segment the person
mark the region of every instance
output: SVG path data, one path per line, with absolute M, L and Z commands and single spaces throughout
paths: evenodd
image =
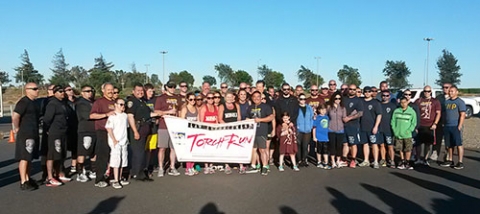
M 248 108 L 251 104 L 250 100 L 247 99 L 247 97 L 248 93 L 244 90 L 246 89 L 241 89 L 237 92 L 238 98 L 238 103 L 240 110 L 241 120 L 245 120 L 246 119 L 248 115 L 247 110 Z
M 319 91 L 318 86 L 314 84 L 310 88 L 310 96 L 311 97 L 307 98 L 306 103 L 312 107 L 313 109 L 317 109 L 318 106 L 324 102 L 324 98 L 323 100 L 319 95 Z M 316 112 L 315 113 L 316 115 Z
M 301 94 L 305 93 L 304 92 L 303 86 L 302 85 L 298 85 L 295 87 L 295 91 L 294 96 L 297 97 Z
M 276 119 L 278 124 L 281 124 L 283 120 L 280 115 L 284 112 L 288 112 L 290 117 L 290 121 L 296 125 L 298 115 L 299 111 L 299 103 L 297 98 L 290 94 L 291 90 L 291 86 L 287 83 L 283 83 L 281 87 L 282 91 L 282 95 L 275 101 L 274 106 L 276 114 Z
M 54 98 L 50 100 L 46 107 L 46 111 L 43 120 L 48 133 L 48 146 L 46 163 L 48 176 L 45 186 L 52 187 L 63 185 L 61 181 L 66 182 L 72 180 L 66 176 L 62 170 L 63 161 L 66 156 L 66 141 L 68 126 L 68 117 L 66 104 L 62 101 L 65 97 L 64 89 L 61 85 L 57 85 L 53 88 Z M 61 180 L 59 181 L 54 177 L 57 177 Z
M 267 89 L 268 96 L 271 101 L 273 101 L 277 98 L 275 92 L 275 88 L 272 86 L 268 86 Z
M 413 108 L 416 113 L 417 118 L 416 116 L 417 121 L 416 128 L 412 134 L 413 140 L 413 146 L 415 149 L 417 145 L 416 141 L 417 142 L 418 129 L 420 126 L 420 113 L 419 106 L 412 102 L 411 100 L 412 96 L 412 92 L 408 89 L 407 89 L 403 91 L 403 95 L 407 100 L 409 102 L 409 106 Z M 412 152 L 412 156 L 411 156 L 414 160 L 416 150 L 414 150 Z
M 122 173 L 122 169 L 128 165 L 127 136 L 128 117 L 126 113 L 124 112 L 125 108 L 125 100 L 118 98 L 115 101 L 115 114 L 108 117 L 105 127 L 108 133 L 108 144 L 110 148 L 110 155 L 109 164 L 113 169 L 113 175 L 114 179 L 111 182 L 111 186 L 116 189 L 120 189 L 125 185 L 129 185 L 129 182 L 124 180 L 120 180 Z
M 402 96 L 400 99 L 400 107 L 394 110 L 391 123 L 392 128 L 395 138 L 396 150 L 399 152 L 401 160 L 398 164 L 397 169 L 413 169 L 413 166 L 409 162 L 413 145 L 413 139 L 412 134 L 416 128 L 416 119 L 417 121 L 416 113 L 413 108 L 409 106 L 409 102 L 407 98 Z
M 343 119 L 347 116 L 346 109 L 343 103 L 342 92 L 337 91 L 332 94 L 331 99 L 327 103 L 327 114 L 330 120 L 328 128 L 329 150 L 330 156 L 336 158 L 332 160 L 332 165 L 338 168 L 342 167 L 347 166 L 347 163 L 342 160 L 346 160 L 348 152 L 348 144 L 345 139 L 345 131 Z
M 268 175 L 269 166 L 268 161 L 268 150 L 266 142 L 268 133 L 268 123 L 275 118 L 272 109 L 272 107 L 266 104 L 261 102 L 261 92 L 255 91 L 252 95 L 252 99 L 253 103 L 247 110 L 249 119 L 254 119 L 255 123 L 257 123 L 257 127 L 256 132 L 252 154 L 252 164 L 256 161 L 255 160 L 255 156 L 253 154 L 257 154 L 257 148 L 260 152 L 260 158 L 263 166 L 261 170 L 261 175 Z M 259 172 L 255 165 L 252 165 L 251 165 L 247 171 L 247 172 L 254 173 Z
M 348 97 L 349 95 L 349 85 L 345 84 L 342 84 L 341 87 L 340 91 L 341 91 L 343 97 Z
M 157 132 L 158 136 L 158 164 L 159 168 L 158 170 L 157 177 L 163 177 L 165 173 L 164 168 L 164 163 L 165 153 L 166 149 L 170 149 L 170 154 L 169 158 L 170 162 L 170 166 L 168 171 L 168 175 L 175 176 L 181 175 L 180 174 L 175 167 L 176 155 L 175 150 L 171 141 L 164 118 L 161 116 L 167 115 L 176 116 L 178 109 L 177 109 L 180 99 L 175 93 L 176 84 L 171 81 L 164 85 L 165 93 L 158 97 L 154 105 L 155 113 L 160 116 L 158 124 L 158 128 Z M 209 90 L 209 86 L 208 82 L 204 84 L 205 88 Z
M 114 86 L 113 93 L 113 98 L 115 101 L 118 97 L 119 98 L 120 89 L 118 87 Z
M 223 82 L 222 84 L 221 82 L 220 89 L 220 94 L 221 98 L 220 103 L 223 104 L 225 103 L 225 97 L 227 92 L 229 88 L 227 84 L 228 83 Z
M 239 121 L 241 120 L 240 109 L 239 105 L 235 102 L 235 97 L 233 92 L 231 91 L 227 91 L 224 98 L 225 98 L 225 103 L 220 105 L 218 108 L 218 123 L 229 123 Z M 232 173 L 232 169 L 228 163 L 227 164 L 226 162 L 224 171 L 227 175 Z M 240 174 L 244 174 L 246 170 L 242 163 L 241 165 L 240 163 Z
M 372 91 L 371 87 L 367 86 L 363 88 L 364 96 L 363 102 L 364 108 L 363 115 L 360 121 L 361 122 L 360 143 L 363 144 L 363 150 L 364 158 L 363 162 L 359 164 L 360 167 L 369 166 L 370 164 L 369 158 L 370 150 L 370 145 L 372 148 L 373 163 L 372 165 L 374 169 L 379 169 L 379 164 L 378 160 L 379 152 L 379 126 L 381 121 L 382 115 L 382 110 L 380 102 L 372 97 Z
M 219 91 L 216 91 L 212 94 L 214 94 L 214 105 L 218 107 L 219 107 L 222 102 L 221 103 L 222 99 L 222 96 Z
M 445 115 L 444 134 L 445 142 L 448 152 L 447 160 L 440 165 L 443 167 L 453 167 L 458 170 L 464 168 L 463 159 L 464 154 L 464 150 L 462 142 L 462 131 L 465 118 L 466 107 L 465 103 L 462 99 L 458 97 L 458 88 L 453 85 L 449 89 L 449 97 L 451 98 L 445 101 L 446 110 Z M 458 155 L 458 161 L 456 165 L 454 164 L 453 159 L 453 150 L 457 147 Z
M 376 90 L 385 91 L 389 91 L 390 93 L 390 102 L 397 104 L 397 99 L 394 94 L 390 92 L 389 88 L 388 83 L 387 81 L 381 81 L 379 85 L 379 89 Z M 382 101 L 382 99 L 381 94 L 377 94 L 376 99 L 380 101 L 381 103 Z
M 442 87 L 443 93 L 435 97 L 440 103 L 441 107 L 440 122 L 437 126 L 436 130 L 435 131 L 435 143 L 433 151 L 431 157 L 432 160 L 437 161 L 437 163 L 441 163 L 438 158 L 440 156 L 444 137 L 444 133 L 445 114 L 446 110 L 445 101 L 449 99 L 449 90 L 452 85 L 451 83 L 445 82 L 447 83 L 443 83 Z M 447 158 L 448 154 L 448 151 L 443 159 L 444 162 Z
M 189 121 L 194 122 L 199 121 L 199 117 L 198 110 L 196 106 L 196 98 L 194 93 L 190 92 L 186 94 L 186 105 L 184 105 L 180 111 L 179 116 L 181 118 L 183 118 Z M 192 176 L 193 176 L 199 173 L 194 169 L 194 163 L 192 162 L 187 162 L 186 164 L 185 175 Z
M 270 165 L 274 165 L 274 159 L 273 155 L 275 150 L 275 146 L 277 145 L 276 131 L 275 129 L 276 125 L 276 121 L 274 120 L 272 120 L 272 121 L 268 123 L 268 128 L 267 143 L 267 148 L 269 148 L 268 153 L 269 166 Z M 262 93 L 262 103 L 264 103 L 270 106 L 269 102 L 268 104 L 268 99 L 266 94 Z M 272 111 L 275 118 L 275 110 L 272 106 Z M 260 162 L 258 158 L 257 159 L 257 163 L 259 164 Z
M 295 126 L 290 120 L 288 112 L 284 112 L 282 116 L 282 120 L 283 122 L 276 127 L 276 134 L 279 139 L 279 151 L 280 155 L 279 160 L 279 166 L 278 168 L 280 172 L 284 172 L 284 161 L 285 155 L 289 155 L 292 162 L 294 172 L 295 171 L 299 171 L 298 165 L 296 164 L 296 160 L 295 156 L 298 150 L 297 142 L 296 137 L 296 131 Z
M 196 104 L 196 108 L 199 109 L 204 105 L 204 98 L 202 94 L 198 94 L 198 96 L 197 94 L 195 98 Z
M 297 141 L 299 147 L 299 151 L 297 154 L 297 158 L 299 161 L 299 166 L 308 167 L 308 146 L 311 140 L 313 124 L 314 110 L 308 105 L 306 105 L 306 97 L 303 93 L 298 96 L 299 107 L 297 121 L 296 126 L 297 124 Z
M 264 96 L 266 100 L 264 102 L 267 104 L 272 106 L 273 104 L 272 105 L 273 100 L 273 96 L 269 96 L 271 95 L 265 89 L 266 84 L 264 80 L 258 80 L 256 83 L 256 90 L 260 92 L 262 95 L 263 98 Z
M 382 166 L 387 166 L 391 168 L 396 168 L 394 160 L 395 156 L 394 149 L 394 143 L 391 122 L 393 111 L 397 108 L 396 104 L 392 103 L 390 97 L 390 91 L 381 91 L 382 103 L 381 102 L 382 112 L 382 119 L 380 123 L 380 134 L 379 138 L 380 144 L 380 153 L 381 157 L 380 164 Z M 386 158 L 387 149 L 388 149 L 388 153 L 389 159 L 386 163 Z
M 417 160 L 415 163 L 429 165 L 428 158 L 429 160 L 430 147 L 434 144 L 435 138 L 435 131 L 439 122 L 440 122 L 441 110 L 440 102 L 432 97 L 432 88 L 428 85 L 424 87 L 423 96 L 416 100 L 415 103 L 419 108 L 420 112 L 420 125 L 418 129 L 418 139 L 416 148 Z M 421 158 L 422 154 L 422 143 L 424 146 L 423 159 Z
M 313 136 L 313 140 L 316 144 L 317 158 L 317 167 L 327 169 L 332 169 L 332 166 L 336 166 L 333 153 L 331 154 L 332 158 L 331 164 L 329 164 L 329 158 L 328 160 L 329 152 L 329 140 L 328 136 L 329 118 L 327 114 L 327 109 L 325 104 L 320 104 L 317 108 L 317 114 L 313 123 L 313 131 L 312 129 Z M 323 162 L 321 161 L 323 156 Z
M 378 95 L 378 91 L 377 87 L 373 86 L 371 86 L 372 96 L 375 100 L 376 99 Z M 381 101 L 383 100 L 378 100 Z
M 332 94 L 329 91 L 329 86 L 326 84 L 322 84 L 320 88 L 321 90 L 321 94 L 320 92 L 319 96 L 321 100 L 321 103 L 324 104 L 329 101 L 330 98 Z
M 351 84 L 348 89 L 348 96 L 343 97 L 343 102 L 345 106 L 347 115 L 344 119 L 343 117 L 346 138 L 348 142 L 350 149 L 352 159 L 348 167 L 355 168 L 356 166 L 357 145 L 359 144 L 359 137 L 360 122 L 359 124 L 360 119 L 363 115 L 363 103 L 361 99 L 356 96 L 356 91 L 357 87 L 355 84 Z
M 46 111 L 46 107 L 51 100 L 55 99 L 53 91 L 53 88 L 56 86 L 53 84 L 51 84 L 47 86 L 47 96 L 45 97 L 39 98 L 34 101 L 39 104 L 40 108 L 40 124 L 42 131 L 41 130 L 40 149 L 40 158 L 41 162 L 42 174 L 41 183 L 45 183 L 48 174 L 46 164 L 46 159 L 48 147 L 48 137 L 47 128 L 44 123 L 43 120 Z
M 218 108 L 219 107 L 214 104 L 214 94 L 213 92 L 209 92 L 206 97 L 207 102 L 199 111 L 199 116 L 200 122 L 211 123 L 215 124 L 218 123 Z M 204 174 L 213 174 L 216 172 L 213 168 L 213 164 L 209 163 L 205 163 L 204 172 Z
M 158 154 L 157 148 L 158 136 L 157 132 L 158 128 L 157 120 L 155 117 L 151 117 L 153 118 L 150 118 L 150 124 L 151 130 L 150 128 L 150 133 L 147 137 L 146 144 L 147 155 L 146 160 L 146 165 L 147 169 L 145 170 L 149 172 L 149 177 L 151 177 L 150 173 L 150 169 L 154 167 L 152 161 L 152 157 L 156 154 Z M 151 113 L 155 111 L 154 105 L 157 97 L 155 92 L 155 88 L 152 84 L 148 83 L 144 85 L 144 96 L 143 98 L 146 104 L 150 109 Z M 156 170 L 155 168 L 151 171 Z M 179 92 L 182 92 L 182 88 L 181 91 Z
M 31 190 L 39 188 L 36 183 L 30 176 L 32 160 L 39 158 L 39 129 L 40 109 L 35 100 L 39 94 L 39 89 L 36 83 L 30 82 L 25 85 L 25 96 L 16 103 L 15 108 L 12 115 L 13 131 L 17 136 L 15 146 L 15 159 L 19 161 L 18 168 L 20 179 L 20 190 Z
M 210 83 L 208 82 L 203 82 L 201 88 L 201 95 L 202 93 L 203 97 L 207 97 L 206 96 L 210 91 Z
M 187 102 L 186 98 L 185 98 L 188 92 L 189 88 L 189 87 L 186 81 L 180 81 L 179 86 L 179 94 L 178 94 L 181 98 L 181 100 L 182 104 Z
M 337 90 L 337 84 L 335 80 L 330 80 L 328 84 L 329 89 L 328 90 L 328 91 L 331 97 Z
M 75 104 L 76 98 L 74 90 L 71 86 L 67 85 L 64 89 L 65 93 L 65 97 L 64 100 L 66 103 L 68 119 L 67 124 L 68 122 L 67 139 L 66 143 L 67 147 L 67 151 L 71 151 L 71 159 L 70 174 L 73 174 L 77 172 L 76 168 L 77 162 L 78 151 L 77 150 L 78 145 L 77 144 L 78 138 L 77 140 L 78 121 L 76 115 L 75 108 Z
M 102 89 L 103 97 L 98 99 L 94 102 L 90 112 L 90 119 L 95 121 L 94 124 L 96 136 L 95 152 L 96 160 L 95 182 L 95 186 L 101 188 L 108 186 L 108 184 L 104 176 L 106 172 L 108 163 L 109 153 L 108 138 L 108 134 L 105 127 L 108 117 L 115 114 L 114 107 L 115 102 L 113 96 L 114 86 L 110 83 L 104 83 Z
M 78 138 L 77 149 L 78 153 L 77 160 L 77 165 L 76 169 L 78 174 L 76 180 L 80 182 L 87 182 L 89 176 L 91 179 L 95 179 L 95 155 L 94 149 L 96 146 L 96 138 L 94 121 L 90 119 L 90 113 L 94 100 L 95 92 L 92 86 L 86 85 L 81 86 L 81 95 L 75 102 L 75 109 L 78 122 L 78 127 L 77 134 Z M 90 157 L 91 173 L 87 173 L 84 163 L 86 157 Z
M 363 94 L 362 89 L 358 88 L 356 90 L 356 96 L 360 98 L 364 97 L 363 96 Z

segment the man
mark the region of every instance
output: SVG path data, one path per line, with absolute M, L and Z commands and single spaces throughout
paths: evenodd
M 321 93 L 319 95 L 320 99 L 322 100 L 321 103 L 327 103 L 330 99 L 330 98 L 333 93 L 331 95 L 329 91 L 329 86 L 326 84 L 322 84 L 320 90 L 321 88 Z
M 274 105 L 277 124 L 282 124 L 283 120 L 282 121 L 282 116 L 283 112 L 288 112 L 290 116 L 290 121 L 296 125 L 297 119 L 299 112 L 299 103 L 297 98 L 290 94 L 291 88 L 289 84 L 287 83 L 283 83 L 281 87 L 282 91 L 282 95 L 275 101 Z
M 294 96 L 298 97 L 300 94 L 304 93 L 304 90 L 302 85 L 298 85 L 295 87 L 295 91 Z
M 76 116 L 75 107 L 75 101 L 76 99 L 75 94 L 72 87 L 67 85 L 64 89 L 65 93 L 65 100 L 67 109 L 68 121 L 67 119 L 68 124 L 67 137 L 67 150 L 71 152 L 71 162 L 70 173 L 72 174 L 78 172 L 76 171 L 77 159 L 77 141 L 78 141 L 77 137 L 78 121 Z
M 379 149 L 378 145 L 381 141 L 379 139 L 379 127 L 382 117 L 382 110 L 379 100 L 373 99 L 372 94 L 371 87 L 367 86 L 363 88 L 364 96 L 363 102 L 364 108 L 363 115 L 361 118 L 361 124 L 360 141 L 363 145 L 364 161 L 358 165 L 362 167 L 370 165 L 369 158 L 370 149 L 368 145 L 372 145 L 372 153 L 374 161 L 373 164 L 373 168 L 378 169 L 379 165 L 378 161 Z
M 378 94 L 378 89 L 374 86 L 371 87 L 372 91 L 372 96 L 375 100 L 377 98 Z M 383 101 L 383 98 L 382 99 Z
M 440 102 L 432 97 L 432 88 L 428 85 L 424 87 L 423 96 L 416 100 L 415 104 L 419 107 L 420 113 L 420 126 L 418 129 L 418 139 L 416 148 L 417 160 L 416 164 L 424 164 L 429 165 L 428 159 L 429 159 L 430 148 L 435 142 L 435 131 L 439 122 L 440 122 L 441 110 Z M 424 146 L 423 161 L 422 158 L 422 143 Z
M 46 107 L 51 99 L 54 99 L 53 87 L 54 89 L 55 85 L 53 84 L 47 86 L 47 97 L 40 98 L 35 101 L 39 103 L 40 109 L 40 125 L 42 128 L 42 134 L 40 142 L 40 155 L 42 171 L 42 177 L 41 181 L 43 182 L 46 181 L 47 175 L 46 159 L 48 147 L 48 140 L 47 127 L 44 126 L 43 119 L 44 116 L 46 111 Z
M 90 113 L 94 101 L 95 93 L 94 88 L 88 85 L 81 86 L 81 96 L 75 102 L 75 107 L 76 115 L 78 122 L 78 139 L 77 150 L 78 152 L 76 169 L 78 173 L 76 180 L 80 182 L 88 182 L 88 176 L 92 179 L 96 178 L 95 171 L 95 166 L 94 149 L 96 146 L 96 142 L 95 125 L 94 121 L 90 119 Z M 86 156 L 90 157 L 91 163 L 91 170 L 92 172 L 87 175 L 87 172 L 84 165 L 85 159 Z
M 265 84 L 266 84 L 264 80 L 258 80 L 256 83 L 256 90 L 260 92 L 265 98 L 266 99 L 266 103 L 271 106 L 273 105 L 273 98 L 272 100 L 270 96 L 265 89 Z
M 210 84 L 207 82 L 203 82 L 201 88 L 201 93 L 203 97 L 206 97 L 207 95 L 210 91 Z M 164 87 L 165 89 L 165 86 Z
M 148 170 L 153 167 L 152 158 L 153 156 L 158 154 L 157 147 L 158 141 L 158 137 L 157 132 L 158 128 L 157 119 L 154 117 L 152 117 L 150 126 L 151 128 L 149 135 L 147 138 L 147 142 L 145 143 L 149 146 L 146 146 L 147 150 L 147 160 L 146 165 Z M 155 111 L 154 107 L 156 100 L 157 97 L 155 93 L 155 88 L 152 84 L 148 83 L 144 85 L 144 99 L 146 103 L 146 105 L 150 108 L 151 112 Z M 185 83 L 180 83 L 184 86 L 189 86 Z M 182 90 L 186 90 L 184 89 L 180 89 L 180 93 L 182 93 Z M 187 87 L 183 87 L 187 89 L 189 88 Z
M 347 97 L 349 96 L 349 85 L 345 84 L 342 84 L 341 87 L 342 96 Z
M 275 118 L 272 111 L 272 107 L 262 102 L 261 98 L 262 94 L 258 91 L 255 91 L 252 95 L 253 104 L 247 108 L 247 114 L 248 114 L 247 118 L 254 119 L 257 126 L 253 149 L 252 154 L 252 164 L 247 171 L 249 173 L 256 172 L 258 171 L 253 164 L 254 164 L 256 160 L 255 155 L 258 149 L 260 152 L 260 158 L 263 166 L 261 170 L 261 175 L 268 175 L 269 166 L 268 162 L 269 154 L 268 156 L 269 149 L 267 146 L 268 124 L 270 122 Z
M 386 81 L 381 81 L 379 85 L 380 92 L 381 91 L 389 91 L 388 82 Z M 396 100 L 396 96 L 395 98 L 394 94 L 390 93 L 390 98 L 391 102 L 396 103 L 397 103 Z M 382 101 L 382 99 L 381 95 L 377 94 L 376 99 L 380 101 Z
M 242 89 L 245 90 L 247 89 L 247 84 L 245 82 L 241 82 L 239 85 L 239 89 L 242 90 Z
M 322 99 L 319 95 L 319 90 L 317 85 L 312 85 L 310 88 L 310 97 L 306 99 L 306 104 L 310 105 L 313 109 L 315 113 L 317 108 L 320 104 L 324 104 L 324 99 Z
M 225 96 L 228 90 L 228 86 L 227 83 L 223 82 L 222 84 L 221 82 L 220 89 L 220 93 L 222 97 L 226 97 Z
M 114 95 L 114 86 L 110 83 L 105 83 L 102 87 L 103 96 L 95 101 L 91 109 L 90 115 L 90 119 L 95 121 L 94 124 L 96 135 L 96 139 L 97 141 L 94 149 L 96 157 L 96 165 L 97 169 L 96 173 L 95 186 L 101 188 L 108 186 L 104 176 L 106 171 L 109 158 L 108 133 L 105 127 L 108 117 L 115 114 L 114 108 L 115 100 L 113 99 Z
M 25 96 L 18 101 L 13 112 L 12 119 L 13 127 L 14 127 L 13 131 L 17 136 L 15 147 L 15 157 L 19 162 L 20 188 L 22 190 L 29 190 L 36 189 L 39 187 L 34 180 L 30 178 L 31 163 L 33 159 L 38 159 L 39 155 L 39 130 L 40 108 L 34 101 L 38 96 L 39 92 L 39 89 L 36 83 L 27 83 L 25 86 Z
M 275 92 L 275 88 L 272 86 L 268 86 L 267 89 L 268 96 L 270 100 L 274 101 L 276 98 Z
M 450 167 L 454 166 L 455 169 L 464 169 L 463 158 L 464 154 L 464 150 L 462 142 L 462 131 L 465 118 L 466 106 L 463 100 L 458 97 L 458 90 L 456 86 L 451 86 L 449 89 L 449 95 L 450 99 L 446 100 L 445 103 L 446 108 L 445 117 L 444 132 L 445 142 L 448 152 L 447 160 L 440 166 L 445 167 Z M 458 153 L 458 161 L 456 165 L 454 165 L 453 158 L 453 151 L 456 146 Z
M 395 155 L 394 150 L 393 134 L 392 131 L 391 122 L 393 111 L 397 108 L 396 104 L 392 103 L 390 99 L 390 91 L 383 91 L 379 93 L 381 93 L 382 101 L 381 105 L 383 114 L 380 125 L 380 135 L 379 139 L 380 143 L 380 152 L 381 156 L 380 165 L 387 166 L 391 168 L 395 168 L 395 164 L 394 159 Z M 387 148 L 388 150 L 388 154 L 389 158 L 388 163 L 385 162 L 386 158 Z
M 116 100 L 119 96 L 119 88 L 115 86 L 114 85 L 113 94 L 113 100 Z
M 177 176 L 181 174 L 175 169 L 176 154 L 168 132 L 164 118 L 160 116 L 159 120 L 159 124 L 157 132 L 158 134 L 158 164 L 159 168 L 157 177 L 164 177 L 164 163 L 165 153 L 166 149 L 170 148 L 170 165 L 168 175 Z M 176 84 L 170 81 L 164 85 L 165 93 L 160 96 L 156 99 L 154 107 L 155 109 L 155 113 L 159 116 L 169 115 L 176 116 L 180 108 L 178 104 L 180 100 L 178 96 L 174 94 L 175 92 Z M 202 86 L 202 93 L 210 90 L 210 86 L 208 82 L 204 82 Z
M 344 123 L 345 132 L 347 141 L 348 141 L 351 153 L 352 159 L 349 166 L 354 169 L 356 166 L 357 144 L 359 144 L 359 139 L 360 119 L 363 115 L 363 103 L 361 99 L 356 96 L 357 85 L 351 84 L 348 90 L 348 96 L 344 98 L 343 102 L 345 106 L 346 110 L 348 116 L 343 119 Z M 344 157 L 347 157 L 347 154 L 343 154 Z M 348 150 L 346 150 L 348 154 Z
M 437 160 L 438 163 L 438 156 L 440 156 L 444 134 L 444 128 L 446 107 L 445 105 L 445 101 L 449 99 L 449 90 L 452 85 L 451 83 L 443 83 L 442 89 L 443 91 L 444 92 L 440 95 L 436 96 L 436 98 L 440 103 L 441 109 L 441 113 L 440 122 L 437 126 L 437 128 L 435 131 L 435 143 L 433 151 L 431 157 L 432 160 Z M 445 161 L 447 156 L 446 154 L 443 161 Z
M 182 106 L 185 102 L 186 104 L 186 100 L 185 97 L 188 92 L 189 88 L 187 83 L 185 81 L 181 81 L 179 84 L 179 95 L 181 99 L 181 105 L 178 106 Z M 150 84 L 145 84 L 145 88 L 148 85 L 152 85 Z M 150 86 L 149 87 L 150 89 Z
M 409 106 L 410 102 L 405 96 L 400 99 L 400 107 L 395 110 L 393 114 L 391 124 L 393 132 L 395 137 L 396 149 L 399 152 L 401 160 L 396 168 L 401 169 L 413 169 L 412 165 L 407 161 L 411 159 L 410 158 L 413 145 L 413 138 L 412 134 L 416 128 L 417 121 L 416 112 Z
M 328 84 L 328 92 L 330 95 L 330 96 L 337 91 L 337 85 L 335 80 L 330 80 Z
M 132 155 L 131 174 L 132 178 L 142 181 L 154 181 L 148 176 L 148 171 L 143 171 L 147 168 L 146 161 L 147 154 L 146 147 L 146 143 L 147 137 L 150 133 L 151 117 L 159 116 L 152 112 L 143 98 L 144 96 L 144 88 L 142 84 L 136 83 L 132 91 L 132 96 L 128 99 L 127 104 L 127 108 L 126 112 L 128 117 L 129 131 L 129 140 L 131 147 Z

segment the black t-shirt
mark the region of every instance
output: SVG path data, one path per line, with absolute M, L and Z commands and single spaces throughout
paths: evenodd
M 377 116 L 382 114 L 382 110 L 381 105 L 379 101 L 375 99 L 372 99 L 368 101 L 364 100 L 363 101 L 364 108 L 363 115 L 361 118 L 361 130 L 363 131 L 367 131 L 371 132 L 375 124 Z
M 78 122 L 78 133 L 94 133 L 95 131 L 95 121 L 90 119 L 90 112 L 92 108 L 93 102 L 86 99 L 82 97 L 79 98 L 75 100 L 75 107 L 76 115 Z
M 19 127 L 18 135 L 24 136 L 30 138 L 35 138 L 39 136 L 39 124 L 40 110 L 40 106 L 34 100 L 30 100 L 26 95 L 18 101 L 15 107 L 14 111 L 20 115 Z
M 68 127 L 68 116 L 67 107 L 65 102 L 57 99 L 58 98 L 54 98 L 49 101 L 49 102 L 46 107 L 46 111 L 44 117 L 44 124 L 47 128 L 49 135 L 56 134 L 66 134 Z
M 135 121 L 139 121 L 144 122 L 150 119 L 150 116 L 151 110 L 149 106 L 147 106 L 147 103 L 141 98 L 139 99 L 133 96 L 132 96 L 128 99 L 127 104 L 126 114 L 133 114 L 135 119 Z
M 392 135 L 391 121 L 393 113 L 393 111 L 397 108 L 396 104 L 392 103 L 393 102 L 389 102 L 387 103 L 381 103 L 382 111 L 382 119 L 380 125 L 380 131 L 386 134 Z
M 360 98 L 356 97 L 351 98 L 349 97 L 345 97 L 343 98 L 343 102 L 344 104 L 346 109 L 347 115 L 348 116 L 352 115 L 354 113 L 363 112 L 363 102 Z M 345 123 L 345 126 L 355 127 L 359 127 L 359 120 L 358 118 L 356 119 L 348 121 L 350 122 Z
M 272 108 L 272 107 L 264 103 L 262 103 L 259 105 L 252 104 L 247 110 L 248 116 L 246 117 L 252 119 L 257 118 L 265 118 L 269 116 L 273 113 Z M 265 136 L 265 138 L 268 134 L 268 123 L 262 122 L 257 124 L 256 135 L 257 136 Z

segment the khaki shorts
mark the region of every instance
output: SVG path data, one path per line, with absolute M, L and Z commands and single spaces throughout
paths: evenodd
M 167 129 L 158 129 L 157 134 L 158 132 L 158 140 L 157 147 L 160 148 L 172 148 L 173 150 L 173 145 L 169 134 Z
M 399 151 L 408 152 L 412 151 L 413 145 L 413 139 L 411 138 L 408 138 L 404 139 L 395 139 L 395 147 L 396 151 Z

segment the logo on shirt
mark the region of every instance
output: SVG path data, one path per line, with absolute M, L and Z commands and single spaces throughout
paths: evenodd
M 320 122 L 322 128 L 328 128 L 328 120 L 326 119 L 322 119 Z
M 354 104 L 355 103 L 351 102 L 349 104 L 349 108 L 352 108 Z
M 387 107 L 386 110 L 387 113 L 390 113 L 391 109 L 392 108 Z
M 372 105 L 368 105 L 368 110 L 370 110 L 374 107 Z
M 133 106 L 133 102 L 132 101 L 128 101 L 127 104 L 128 108 L 131 108 Z

